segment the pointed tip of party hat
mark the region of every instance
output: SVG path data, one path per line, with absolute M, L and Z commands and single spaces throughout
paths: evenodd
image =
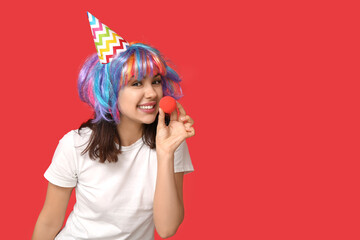
M 91 14 L 91 13 L 87 12 L 88 18 L 96 49 L 97 49 L 99 60 L 102 64 L 107 64 L 112 60 L 114 56 L 126 50 L 129 45 L 127 41 L 117 34 Z

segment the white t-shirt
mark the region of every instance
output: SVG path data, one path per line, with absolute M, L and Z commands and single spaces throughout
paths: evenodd
M 155 191 L 157 172 L 157 157 L 155 149 L 151 149 L 140 139 L 131 145 L 121 147 L 122 153 L 118 155 L 118 160 L 115 164 L 107 161 L 103 163 L 90 159 L 88 152 L 84 155 L 80 153 L 86 148 L 92 129 L 84 128 L 79 136 L 78 130 L 73 130 L 68 133 L 60 140 L 53 157 L 51 164 L 43 175 L 49 182 L 62 187 L 75 187 L 76 201 L 73 209 L 68 218 L 65 226 L 57 236 L 55 240 L 92 239 L 111 240 L 130 239 L 149 240 L 154 239 L 153 200 Z M 194 171 L 186 142 L 185 140 L 174 153 L 174 172 L 181 172 L 188 173 Z

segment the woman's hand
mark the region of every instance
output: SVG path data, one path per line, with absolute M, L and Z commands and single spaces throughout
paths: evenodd
M 177 106 L 179 110 L 179 120 L 177 115 L 177 111 L 173 111 L 170 116 L 170 122 L 168 126 L 166 126 L 165 121 L 165 114 L 161 108 L 159 108 L 159 113 L 157 129 L 156 142 L 156 148 L 158 152 L 174 154 L 175 151 L 185 139 L 191 137 L 195 135 L 195 131 L 192 126 L 194 123 L 193 119 L 187 115 L 184 109 L 181 104 L 177 102 Z

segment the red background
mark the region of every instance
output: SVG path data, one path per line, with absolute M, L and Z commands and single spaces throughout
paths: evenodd
M 1 8 L 1 131 L 2 165 L 0 179 L 2 187 L 1 210 L 2 239 L 30 239 L 38 216 L 45 200 L 47 182 L 43 174 L 49 165 L 59 139 L 68 131 L 76 128 L 91 116 L 91 110 L 79 100 L 76 89 L 77 74 L 83 60 L 95 50 L 87 18 L 86 11 L 90 12 L 128 41 L 142 41 L 152 44 L 175 63 L 175 68 L 183 78 L 184 98 L 180 101 L 195 121 L 196 136 L 187 140 L 195 172 L 185 176 L 184 185 L 185 219 L 173 239 L 360 239 L 359 220 L 359 55 L 359 8 L 354 1 L 188 1 L 88 1 L 6 1 Z M 75 199 L 73 194 L 68 210 L 69 215 Z

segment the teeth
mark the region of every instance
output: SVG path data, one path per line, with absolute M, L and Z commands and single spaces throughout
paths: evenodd
M 144 109 L 153 109 L 154 108 L 154 104 L 153 106 L 139 106 L 139 108 Z

